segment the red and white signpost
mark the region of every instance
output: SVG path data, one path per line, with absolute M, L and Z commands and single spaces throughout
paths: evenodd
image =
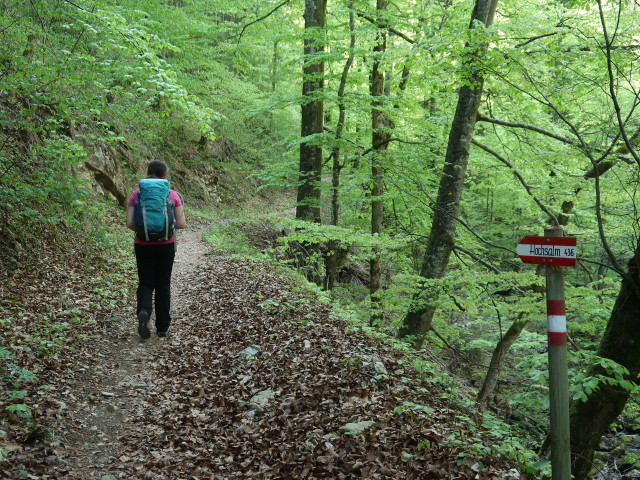
M 532 236 L 525 236 L 521 240 L 517 247 L 516 252 L 524 263 L 533 264 L 539 264 L 555 266 L 575 266 L 577 257 L 576 254 L 576 248 L 577 242 L 575 237 L 551 236 L 538 237 Z M 558 226 L 545 229 L 545 235 L 548 231 L 557 230 Z M 560 233 L 562 236 L 562 229 L 560 228 Z
M 570 480 L 571 474 L 569 423 L 568 374 L 566 318 L 564 291 L 564 267 L 576 265 L 577 256 L 576 247 L 577 243 L 575 237 L 564 237 L 562 227 L 546 227 L 544 237 L 524 237 L 517 246 L 516 252 L 524 263 L 546 265 L 546 283 L 550 396 L 551 450 L 552 480 Z

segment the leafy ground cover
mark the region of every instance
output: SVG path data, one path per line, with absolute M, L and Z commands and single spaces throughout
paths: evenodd
M 174 282 L 174 322 L 169 338 L 139 341 L 132 320 L 132 308 L 121 301 L 98 301 L 96 290 L 64 280 L 70 289 L 65 306 L 58 308 L 60 288 L 51 290 L 47 281 L 32 281 L 8 306 L 30 312 L 32 303 L 52 305 L 49 325 L 68 324 L 57 355 L 37 355 L 33 347 L 19 342 L 20 327 L 3 336 L 3 347 L 13 355 L 12 364 L 34 371 L 38 379 L 24 378 L 21 388 L 32 416 L 22 419 L 15 413 L 2 412 L 1 441 L 7 457 L 0 465 L 2 478 L 92 479 L 315 478 L 417 478 L 432 479 L 509 478 L 517 473 L 516 462 L 497 452 L 505 452 L 502 440 L 491 437 L 480 414 L 464 411 L 447 386 L 424 381 L 403 354 L 353 329 L 332 315 L 330 307 L 264 263 L 215 255 L 199 239 L 204 230 L 201 226 L 180 239 Z M 109 313 L 96 310 L 91 322 L 73 322 L 67 311 L 72 303 L 92 312 L 91 305 L 112 305 Z M 5 370 L 5 382 L 16 374 Z M 88 279 L 78 275 L 77 283 Z

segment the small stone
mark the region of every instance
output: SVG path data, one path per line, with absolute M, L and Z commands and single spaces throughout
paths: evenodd
M 303 343 L 303 347 L 304 349 L 308 349 L 311 348 L 311 342 L 308 340 L 304 340 Z
M 605 435 L 601 438 L 600 443 L 598 449 L 600 451 L 606 452 L 610 452 L 614 450 L 616 446 L 616 441 L 615 437 Z
M 388 375 L 388 372 L 385 366 L 382 362 L 378 361 L 376 362 L 375 362 L 373 367 L 375 372 L 380 375 Z
M 362 367 L 371 374 L 376 376 L 379 375 L 388 375 L 388 372 L 384 364 L 379 357 L 373 355 L 369 356 L 361 356 L 360 358 L 362 362 Z
M 317 445 L 310 441 L 306 441 L 298 447 L 298 450 L 301 451 L 305 451 L 309 452 L 313 451 L 316 447 L 316 446 Z
M 261 413 L 265 411 L 265 410 L 261 405 L 251 402 L 249 402 L 245 405 L 247 409 L 255 414 L 255 412 Z
M 266 406 L 269 402 L 277 393 L 272 390 L 264 390 L 257 393 L 253 396 L 249 402 L 260 406 L 261 407 Z
M 340 428 L 351 434 L 360 434 L 372 427 L 376 423 L 373 421 L 362 421 L 360 422 L 352 423 L 348 423 Z
M 259 352 L 260 354 L 260 347 L 255 345 L 246 348 L 237 354 L 240 356 L 246 358 L 256 356 Z

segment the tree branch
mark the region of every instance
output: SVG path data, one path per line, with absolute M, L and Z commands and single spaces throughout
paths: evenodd
M 270 11 L 266 14 L 244 25 L 238 37 L 238 41 L 239 43 L 243 35 L 247 28 L 269 17 L 279 9 L 291 1 L 292 0 L 285 0 Z
M 388 26 L 387 31 L 403 39 L 407 42 L 411 44 L 417 44 L 416 40 L 413 39 L 402 32 L 397 30 L 392 27 Z M 377 26 L 376 20 L 368 16 L 362 12 L 358 12 L 357 15 L 360 17 Z
M 558 34 L 558 32 L 551 32 L 553 33 L 548 33 L 535 36 L 531 38 L 527 39 L 523 42 L 515 45 L 515 48 L 520 48 L 525 46 L 535 41 L 546 37 L 553 36 Z
M 602 30 L 605 42 L 605 47 L 607 66 L 607 70 L 609 81 L 609 89 L 610 97 L 613 103 L 614 109 L 619 127 L 620 133 L 629 152 L 633 157 L 637 164 L 640 166 L 640 158 L 636 153 L 630 139 L 628 137 L 626 132 L 625 123 L 622 118 L 621 109 L 616 91 L 616 79 L 613 72 L 613 63 L 611 53 L 613 42 L 609 35 L 603 11 L 602 1 L 598 0 L 598 10 L 601 22 Z
M 556 215 L 552 212 L 539 200 L 518 170 L 505 158 L 500 155 L 500 154 L 489 147 L 472 138 L 471 143 L 479 147 L 493 156 L 508 167 L 511 171 L 542 211 L 547 214 L 555 226 L 560 226 Z
M 88 12 L 85 8 L 82 7 L 70 0 L 63 0 L 67 3 L 73 6 L 78 9 L 83 11 Z
M 626 163 L 633 164 L 634 162 L 629 159 L 623 156 L 631 152 L 625 143 L 613 151 L 616 157 L 611 159 L 606 160 L 606 155 L 596 161 L 596 164 L 588 171 L 584 175 L 585 179 L 595 178 L 597 175 L 601 175 L 605 173 L 614 166 L 621 160 L 625 161 Z M 633 143 L 640 138 L 640 128 L 639 127 L 629 140 Z M 620 135 L 616 136 L 617 141 Z
M 578 143 L 576 140 L 556 134 L 547 130 L 535 126 L 522 123 L 508 122 L 506 121 L 488 117 L 478 114 L 477 121 L 481 121 L 498 125 L 514 128 L 520 128 L 536 132 L 570 145 L 577 145 Z
M 584 174 L 584 178 L 594 178 L 596 174 L 596 169 L 598 174 L 603 174 L 614 166 L 621 159 L 627 163 L 634 163 L 625 158 L 621 155 L 630 153 L 630 150 L 626 143 L 615 149 L 613 153 L 617 154 L 617 158 L 606 160 L 606 158 L 611 152 L 611 146 L 607 150 L 592 148 L 603 155 L 595 161 L 596 165 Z M 514 128 L 520 128 L 536 132 L 562 142 L 569 145 L 579 146 L 580 142 L 570 138 L 562 136 L 536 126 L 520 123 L 506 121 L 488 117 L 479 114 L 476 120 L 494 124 Z M 640 127 L 629 140 L 634 141 L 640 138 Z
M 497 268 L 488 262 L 484 260 L 469 250 L 461 246 L 456 244 L 453 249 L 464 253 L 479 263 L 492 271 L 497 274 L 503 273 Z

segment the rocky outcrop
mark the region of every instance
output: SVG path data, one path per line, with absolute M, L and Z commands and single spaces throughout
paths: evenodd
M 117 149 L 107 145 L 97 145 L 88 153 L 86 161 L 80 168 L 81 174 L 91 182 L 95 190 L 105 195 L 114 198 L 119 205 L 125 207 L 130 192 L 130 188 L 127 182 L 121 165 L 124 162 L 131 165 L 131 160 L 130 156 L 125 148 L 119 148 Z
M 182 165 L 170 166 L 170 180 L 173 188 L 176 188 L 180 193 L 188 184 L 192 187 L 190 192 L 191 196 L 190 201 L 202 201 L 211 206 L 215 206 L 221 202 L 221 198 L 218 190 L 219 174 L 212 165 L 203 164 L 190 169 Z

